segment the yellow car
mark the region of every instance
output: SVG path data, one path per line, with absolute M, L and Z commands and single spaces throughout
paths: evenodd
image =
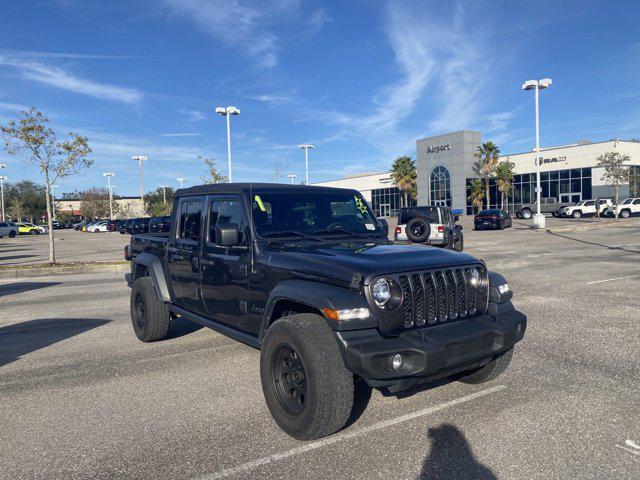
M 18 228 L 18 233 L 21 234 L 33 234 L 31 235 L 42 234 L 46 232 L 42 227 L 29 223 L 26 222 L 17 224 Z

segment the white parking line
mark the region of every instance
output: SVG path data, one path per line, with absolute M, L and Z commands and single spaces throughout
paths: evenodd
M 635 275 L 630 275 L 612 278 L 588 282 L 586 283 L 587 285 L 596 284 L 613 281 L 624 279 L 632 278 L 640 276 L 640 274 L 633 274 Z
M 358 430 L 348 431 L 297 447 L 284 452 L 274 454 L 258 459 L 202 476 L 199 480 L 212 480 L 219 479 L 247 472 L 261 466 L 289 458 L 290 457 L 311 451 L 342 441 L 360 436 L 420 417 L 434 413 L 438 411 L 498 392 L 507 388 L 507 385 L 498 385 L 493 387 L 428 408 L 423 409 L 388 420 L 379 422 L 364 428 Z

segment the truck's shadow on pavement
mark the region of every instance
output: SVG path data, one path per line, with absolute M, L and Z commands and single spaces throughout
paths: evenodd
M 169 331 L 166 339 L 174 339 L 182 337 L 190 334 L 203 328 L 202 326 L 194 322 L 192 322 L 183 318 L 176 318 L 171 320 Z
M 22 356 L 101 326 L 106 324 L 111 320 L 78 318 L 52 318 L 48 319 L 38 319 L 0 327 L 0 367 L 16 361 Z
M 443 424 L 437 427 L 429 428 L 427 434 L 431 443 L 431 448 L 423 463 L 421 471 L 417 479 L 422 480 L 449 480 L 454 479 L 497 480 L 497 476 L 487 467 L 476 460 L 468 442 L 461 431 L 452 424 Z

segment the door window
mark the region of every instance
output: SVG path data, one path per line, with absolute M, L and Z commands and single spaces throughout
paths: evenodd
M 633 204 L 636 205 L 640 205 L 640 199 L 637 199 L 633 201 Z
M 239 244 L 244 244 L 244 239 L 245 223 L 242 209 L 239 200 L 235 198 L 233 199 L 219 199 L 211 201 L 209 212 L 209 233 L 207 241 L 212 244 L 215 244 L 215 227 L 218 225 L 233 223 L 237 224 L 239 232 Z M 221 247 L 224 251 L 227 247 Z
M 198 200 L 196 201 L 183 201 L 181 204 L 177 238 L 197 242 L 200 237 L 201 214 L 202 208 L 202 201 Z

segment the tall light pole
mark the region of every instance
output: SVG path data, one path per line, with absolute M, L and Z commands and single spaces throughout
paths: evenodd
M 181 189 L 183 188 L 183 184 L 186 179 L 185 177 L 179 177 L 175 179 L 180 183 L 180 187 Z
M 136 156 L 132 156 L 132 160 L 137 161 L 138 161 L 139 171 L 140 193 L 141 203 L 143 212 L 142 213 L 144 216 L 144 196 L 143 192 L 142 173 L 142 162 L 147 160 L 147 157 L 142 155 L 138 155 Z
M 293 186 L 294 182 L 294 181 L 297 176 L 296 174 L 289 174 L 287 175 L 291 182 L 290 182 Z
M 112 193 L 112 189 L 113 187 L 111 183 L 111 177 L 115 176 L 115 173 L 111 172 L 106 172 L 102 175 L 106 177 L 108 181 L 109 201 L 110 216 L 109 219 L 112 220 L 113 218 L 113 211 L 112 200 L 113 198 Z
M 53 184 L 51 186 L 50 184 L 51 191 L 50 189 L 51 195 L 51 204 L 53 216 L 53 220 L 57 220 L 55 204 L 55 200 L 54 189 L 59 187 L 59 185 Z
M 227 134 L 227 139 L 228 161 L 228 182 L 231 183 L 232 181 L 232 170 L 230 138 L 230 115 L 235 115 L 236 116 L 240 114 L 240 110 L 234 106 L 229 106 L 227 107 L 216 107 L 215 112 L 222 116 L 226 116 Z
M 166 185 L 160 185 L 159 188 L 162 188 L 163 192 L 163 204 L 166 204 L 166 188 L 170 187 Z
M 4 181 L 8 179 L 7 178 L 6 176 L 0 176 L 0 191 L 2 216 L 2 220 L 4 223 L 5 219 L 5 212 L 4 191 Z
M 305 150 L 305 178 L 306 176 L 305 184 L 309 186 L 309 170 L 308 157 L 308 153 L 309 149 L 311 149 L 315 148 L 314 145 L 308 144 L 303 144 L 298 147 Z
M 8 178 L 5 176 L 0 176 L 0 199 L 2 215 L 2 220 L 4 223 L 5 219 L 5 212 L 4 195 L 4 191 L 3 182 Z M 6 164 L 0 163 L 0 169 L 2 168 L 6 168 Z
M 535 121 L 536 143 L 536 212 L 533 223 L 534 228 L 539 229 L 545 228 L 545 218 L 541 211 L 541 192 L 540 169 L 540 153 L 539 130 L 539 90 L 550 87 L 552 83 L 552 79 L 548 78 L 544 78 L 539 80 L 531 80 L 525 81 L 522 85 L 523 90 L 535 90 Z

